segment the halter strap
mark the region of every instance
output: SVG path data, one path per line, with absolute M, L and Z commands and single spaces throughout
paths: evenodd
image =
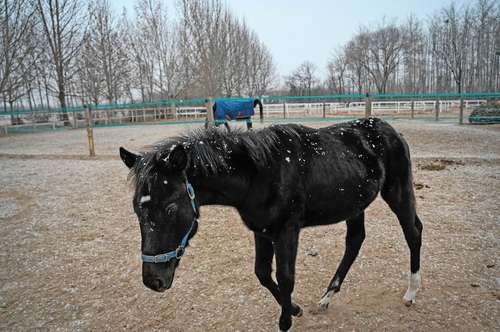
M 169 261 L 175 258 L 180 259 L 183 255 L 187 246 L 187 242 L 195 224 L 199 221 L 197 220 L 198 212 L 196 208 L 194 188 L 192 186 L 188 181 L 186 176 L 185 185 L 186 183 L 186 190 L 189 197 L 191 205 L 195 214 L 193 220 L 189 229 L 183 237 L 179 246 L 174 250 L 163 254 L 155 255 L 146 255 L 142 254 L 142 258 L 143 262 L 152 263 L 164 263 Z

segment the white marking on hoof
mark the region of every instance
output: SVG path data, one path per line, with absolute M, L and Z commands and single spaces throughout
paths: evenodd
M 416 294 L 420 288 L 421 284 L 421 278 L 420 271 L 415 272 L 417 273 L 412 273 L 409 279 L 409 286 L 403 298 L 404 302 L 405 300 L 405 305 L 409 306 L 414 303 L 415 303 Z
M 321 311 L 325 311 L 328 307 L 330 303 L 333 296 L 334 292 L 333 290 L 330 290 L 322 297 L 319 303 L 319 307 Z

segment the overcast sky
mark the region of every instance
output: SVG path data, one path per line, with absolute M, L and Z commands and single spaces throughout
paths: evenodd
M 320 74 L 324 75 L 326 64 L 331 53 L 335 48 L 344 44 L 356 33 L 361 25 L 371 26 L 380 22 L 384 17 L 388 22 L 394 19 L 401 22 L 412 13 L 422 19 L 426 19 L 437 10 L 450 4 L 451 0 L 345 0 L 341 1 L 327 0 L 226 0 L 227 4 L 238 17 L 245 19 L 249 27 L 254 30 L 270 50 L 277 66 L 279 75 L 287 75 L 304 61 L 309 60 L 317 66 Z M 117 11 L 124 5 L 130 15 L 133 11 L 135 0 L 110 0 Z M 175 0 L 164 0 L 169 6 L 170 14 L 176 16 Z M 455 3 L 459 5 L 472 2 L 474 0 L 456 0 Z

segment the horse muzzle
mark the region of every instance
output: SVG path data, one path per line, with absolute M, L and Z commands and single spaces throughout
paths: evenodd
M 143 263 L 142 276 L 144 285 L 152 290 L 159 292 L 163 292 L 170 288 L 172 285 L 174 277 L 176 265 L 175 259 L 166 263 L 154 264 L 156 263 Z

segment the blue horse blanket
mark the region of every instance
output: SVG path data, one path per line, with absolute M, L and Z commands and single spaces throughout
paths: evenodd
M 242 118 L 246 118 L 251 117 L 254 113 L 254 99 L 236 100 L 224 100 L 216 99 L 215 104 L 215 109 L 214 116 L 215 120 L 232 120 Z

